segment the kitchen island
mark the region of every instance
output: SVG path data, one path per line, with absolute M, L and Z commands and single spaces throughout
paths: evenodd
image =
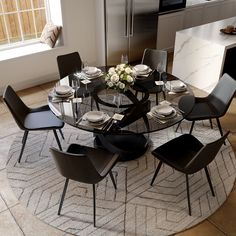
M 174 51 L 173 68 L 172 74 L 190 84 L 207 92 L 211 92 L 217 83 L 222 74 L 226 72 L 235 78 L 232 67 L 235 67 L 235 63 L 232 61 L 232 57 L 236 58 L 236 35 L 232 35 L 221 33 L 220 29 L 224 28 L 228 25 L 232 25 L 236 26 L 236 17 L 226 19 L 179 31 L 176 34 Z

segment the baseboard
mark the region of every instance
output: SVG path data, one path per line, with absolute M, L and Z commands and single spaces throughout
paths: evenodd
M 52 74 L 50 75 L 49 75 L 42 77 L 31 79 L 32 80 L 20 81 L 21 82 L 15 81 L 15 83 L 13 84 L 10 85 L 17 91 L 20 90 L 25 89 L 39 85 L 52 81 L 56 80 L 60 77 L 59 76 L 58 74 Z M 0 87 L 0 96 L 2 96 L 5 88 L 5 85 L 4 87 Z

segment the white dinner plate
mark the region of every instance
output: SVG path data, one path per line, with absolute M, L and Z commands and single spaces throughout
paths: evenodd
M 134 68 L 135 71 L 140 73 L 141 72 L 147 72 L 149 68 L 147 65 L 141 64 L 137 64 L 139 65 L 135 65 Z
M 87 121 L 95 123 L 96 122 L 100 122 L 104 120 L 105 116 L 106 116 L 104 112 L 100 111 L 90 111 L 86 113 L 85 116 L 85 117 Z
M 85 71 L 83 71 L 83 75 L 84 74 L 86 78 L 93 79 L 91 78 L 96 78 L 102 75 L 102 71 L 101 70 L 97 68 L 96 72 L 94 73 L 89 74 Z
M 55 87 L 55 92 L 59 95 L 63 95 L 68 94 L 72 92 L 72 87 L 71 87 L 67 85 L 62 85 Z
M 76 90 L 72 89 L 69 93 L 65 94 L 59 94 L 54 90 L 52 95 L 55 97 L 62 98 L 66 98 L 70 97 L 74 95 L 74 91 Z
M 92 75 L 96 74 L 101 70 L 96 67 L 89 66 L 84 68 L 83 67 L 83 72 L 87 75 Z
M 175 110 L 174 108 L 168 105 L 156 105 L 158 106 L 154 106 L 152 109 L 152 113 L 161 115 L 166 116 L 171 115 Z
M 151 68 L 146 65 L 142 64 L 139 64 L 133 67 L 133 68 L 137 75 L 138 76 L 142 76 L 147 75 L 152 71 Z
M 169 81 L 170 90 L 174 92 L 181 92 L 186 91 L 187 87 L 186 84 L 179 80 L 172 80 L 174 81 Z

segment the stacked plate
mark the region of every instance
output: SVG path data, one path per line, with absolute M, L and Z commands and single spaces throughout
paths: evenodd
M 153 107 L 152 106 L 151 112 L 152 116 L 153 116 L 159 119 L 165 120 L 170 119 L 175 117 L 177 113 L 175 109 L 171 106 L 169 105 L 158 105 Z
M 101 111 L 90 111 L 86 113 L 83 117 L 83 119 L 87 121 L 90 125 L 95 126 L 99 126 L 103 124 L 110 118 L 109 115 Z
M 186 83 L 185 85 L 182 81 L 178 80 L 174 80 L 169 82 L 170 84 L 169 83 L 170 89 L 173 93 L 174 92 L 178 93 L 179 92 L 183 92 L 187 90 L 187 88 Z
M 139 64 L 133 67 L 133 68 L 135 71 L 137 75 L 146 75 L 150 73 L 151 71 L 150 67 L 146 66 L 148 65 L 141 64 Z
M 62 98 L 66 98 L 71 96 L 75 93 L 74 92 L 73 88 L 67 85 L 61 85 L 54 88 L 54 96 Z
M 99 77 L 102 73 L 102 71 L 96 67 L 89 66 L 84 68 L 83 69 L 83 73 L 84 73 L 86 77 L 90 78 L 94 78 Z

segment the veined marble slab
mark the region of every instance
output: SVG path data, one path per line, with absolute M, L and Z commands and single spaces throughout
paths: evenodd
M 173 65 L 173 69 L 172 73 L 187 83 L 188 83 L 207 92 L 211 92 L 217 83 L 222 74 L 227 49 L 236 47 L 236 35 L 227 35 L 220 32 L 220 29 L 224 28 L 228 25 L 232 25 L 236 26 L 236 17 L 227 19 L 207 24 L 179 31 L 176 34 L 175 44 Z

